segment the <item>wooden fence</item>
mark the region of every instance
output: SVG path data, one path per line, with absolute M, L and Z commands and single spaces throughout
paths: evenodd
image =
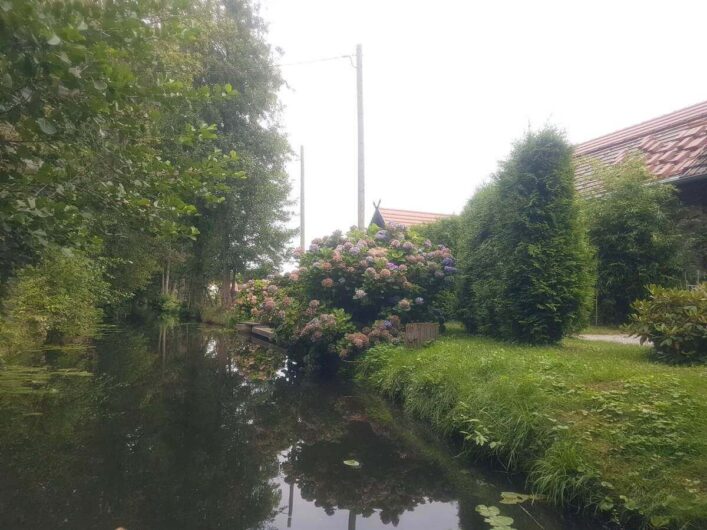
M 435 323 L 411 323 L 406 325 L 404 337 L 405 345 L 411 347 L 419 347 L 429 342 L 436 340 L 439 334 L 439 324 Z

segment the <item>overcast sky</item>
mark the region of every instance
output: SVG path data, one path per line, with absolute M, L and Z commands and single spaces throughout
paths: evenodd
M 262 0 L 261 14 L 270 25 L 269 41 L 284 51 L 281 62 L 286 64 L 354 53 L 357 42 L 363 45 L 366 160 L 366 220 L 371 218 L 374 199 L 386 207 L 458 214 L 479 184 L 485 181 L 509 151 L 511 143 L 528 128 L 553 124 L 565 130 L 571 142 L 580 142 L 707 99 L 707 43 L 705 36 L 707 1 L 570 1 Z M 289 87 L 282 91 L 283 123 L 294 150 L 305 145 L 307 240 L 356 223 L 356 141 L 355 70 L 347 59 L 281 67 Z M 293 181 L 293 199 L 299 199 L 299 167 L 296 161 L 288 168 Z

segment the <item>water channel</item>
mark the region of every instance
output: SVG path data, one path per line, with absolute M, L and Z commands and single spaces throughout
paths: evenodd
M 288 369 L 282 353 L 254 345 L 238 333 L 192 325 L 108 328 L 94 345 L 26 353 L 21 365 L 6 365 L 0 372 L 0 529 L 201 529 L 316 529 L 507 530 L 587 530 L 597 526 L 569 517 L 542 502 L 502 503 L 502 492 L 522 492 L 523 485 L 503 472 L 472 468 L 455 450 L 389 403 L 347 380 L 317 380 Z M 488 506 L 495 518 L 482 514 L 479 505 Z

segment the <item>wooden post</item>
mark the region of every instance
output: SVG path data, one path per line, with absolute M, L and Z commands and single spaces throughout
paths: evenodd
M 411 323 L 406 325 L 404 337 L 405 345 L 409 347 L 418 347 L 422 346 L 426 343 L 436 340 L 439 334 L 439 324 L 435 323 Z

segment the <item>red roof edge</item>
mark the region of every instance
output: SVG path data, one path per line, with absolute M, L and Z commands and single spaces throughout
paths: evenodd
M 676 111 L 614 132 L 582 143 L 575 146 L 575 154 L 583 155 L 634 139 L 645 135 L 682 124 L 703 116 L 707 114 L 707 101 L 696 104 Z
M 432 216 L 446 217 L 450 217 L 454 214 L 441 213 L 427 212 L 408 210 L 397 209 L 381 207 L 377 209 L 382 212 L 398 213 L 407 214 L 418 214 Z

